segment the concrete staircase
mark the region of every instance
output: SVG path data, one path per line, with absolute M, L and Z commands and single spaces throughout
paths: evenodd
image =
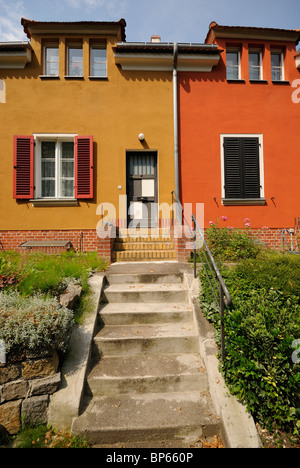
M 201 438 L 208 438 L 219 434 L 219 420 L 216 418 L 210 396 L 206 371 L 199 353 L 199 341 L 188 297 L 188 291 L 183 279 L 183 274 L 178 271 L 178 263 L 151 263 L 115 264 L 109 267 L 99 315 L 99 327 L 94 336 L 94 351 L 90 371 L 87 377 L 87 386 L 82 414 L 73 422 L 72 432 L 90 440 L 95 447 L 175 447 L 188 447 Z
M 176 252 L 170 234 L 170 230 L 165 228 L 150 229 L 148 232 L 148 229 L 120 229 L 117 237 L 112 255 L 112 259 L 114 262 L 125 261 L 149 261 L 154 260 L 158 261 L 167 260 L 176 260 Z

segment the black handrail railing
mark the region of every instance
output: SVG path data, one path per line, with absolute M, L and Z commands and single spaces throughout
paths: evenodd
M 191 215 L 191 219 L 193 227 L 190 226 L 184 215 L 184 210 L 181 203 L 177 198 L 175 192 L 172 192 L 172 205 L 176 204 L 175 209 L 180 211 L 180 222 L 185 222 L 191 232 L 191 236 L 194 242 L 194 277 L 197 278 L 197 253 L 204 269 L 207 279 L 215 300 L 219 308 L 221 321 L 221 351 L 222 361 L 225 361 L 225 347 L 224 313 L 225 305 L 229 307 L 232 303 L 232 299 L 226 285 L 208 245 L 205 239 L 204 233 L 200 227 L 194 214 Z M 177 221 L 179 221 L 178 216 L 176 216 Z M 197 246 L 198 242 L 201 246 Z
M 194 277 L 197 277 L 196 269 L 197 251 L 198 253 L 209 284 L 216 302 L 219 306 L 221 327 L 221 351 L 222 361 L 224 361 L 226 356 L 225 347 L 224 313 L 225 305 L 229 307 L 232 303 L 231 297 L 224 280 L 221 274 L 212 254 L 206 241 L 203 233 L 197 221 L 196 217 L 193 215 L 191 216 L 193 223 L 195 236 L 194 241 Z M 197 249 L 196 241 L 197 235 L 200 236 L 202 247 Z

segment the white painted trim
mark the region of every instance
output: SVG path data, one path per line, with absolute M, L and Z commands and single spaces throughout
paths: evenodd
M 0 79 L 0 104 L 5 104 L 6 102 L 6 84 L 4 80 L 2 79 Z
M 27 63 L 30 63 L 32 58 L 32 50 L 28 48 L 26 50 L 12 51 L 8 52 L 4 52 L 0 50 L 0 69 L 24 69 Z
M 59 52 L 59 43 L 57 42 L 58 43 L 52 42 L 54 43 L 48 42 L 43 45 L 43 77 L 50 77 L 55 78 L 59 77 L 59 69 L 58 71 L 58 75 L 50 75 L 46 74 L 46 49 L 49 48 L 57 48 Z M 59 58 L 58 59 L 59 61 Z M 59 65 L 59 62 L 58 63 Z
M 53 141 L 57 142 L 66 141 L 74 141 L 77 134 L 48 134 L 50 133 L 40 134 L 37 133 L 33 134 L 35 146 L 34 157 L 34 165 L 35 169 L 34 173 L 35 187 L 35 199 L 45 200 L 46 202 L 47 198 L 45 197 L 41 197 L 41 141 Z M 57 156 L 55 159 L 55 173 L 58 175 L 59 171 L 58 167 L 59 163 Z M 58 197 L 54 198 L 50 197 L 51 200 L 64 200 L 64 198 Z M 57 155 L 57 147 L 56 149 L 56 157 Z M 67 197 L 68 201 L 71 197 Z M 57 179 L 56 182 L 58 184 Z M 57 186 L 56 191 L 57 193 Z
M 233 47 L 230 46 L 226 47 L 226 54 L 229 53 L 237 53 L 238 55 L 238 78 L 236 79 L 240 80 L 242 79 L 241 76 L 241 49 L 238 47 Z M 227 59 L 226 60 L 226 79 L 229 81 L 234 79 L 227 78 Z M 225 56 L 227 57 L 227 55 Z
M 122 70 L 155 71 L 173 71 L 174 64 L 173 63 L 173 54 L 167 53 L 156 54 L 152 53 L 121 53 L 115 52 L 115 63 L 121 66 Z M 213 67 L 218 64 L 221 55 L 211 54 L 178 54 L 178 71 L 194 71 L 211 72 Z
M 221 166 L 221 194 L 222 200 L 225 199 L 225 182 L 224 159 L 224 138 L 228 137 L 231 138 L 255 138 L 255 137 L 259 139 L 259 152 L 260 186 L 260 198 L 263 199 L 265 198 L 264 175 L 264 164 L 263 141 L 263 134 L 220 134 L 220 144 Z
M 281 49 L 271 49 L 271 58 L 273 53 L 276 54 L 280 54 L 280 61 L 281 59 L 280 66 L 282 74 L 281 80 L 277 80 L 280 81 L 285 81 L 285 74 L 284 57 L 284 51 Z M 271 74 L 272 72 L 272 64 L 271 66 Z
M 261 48 L 250 48 L 248 52 L 248 56 L 249 74 L 249 80 L 250 78 L 250 68 L 249 57 L 250 53 L 258 53 L 259 55 L 259 61 L 260 77 L 258 81 L 262 81 L 264 80 L 263 71 L 263 56 Z
M 104 79 L 108 77 L 108 62 L 107 45 L 108 44 L 99 42 L 99 43 L 96 42 L 89 45 L 89 78 L 96 78 L 94 79 L 100 78 L 104 78 Z M 92 57 L 92 50 L 94 49 L 98 49 L 105 50 L 106 52 L 106 61 L 101 63 L 105 63 L 106 69 L 106 74 L 104 75 L 92 75 L 92 64 L 93 66 Z
M 128 197 L 127 188 L 127 153 L 137 153 L 141 154 L 146 153 L 156 153 L 157 157 L 157 188 L 157 201 L 158 207 L 160 206 L 159 201 L 160 196 L 159 183 L 159 178 L 160 174 L 159 167 L 159 150 L 157 149 L 126 149 L 125 152 L 125 185 L 124 183 L 125 189 L 125 193 L 126 197 Z M 128 226 L 128 210 L 127 199 L 126 202 L 126 226 Z M 159 226 L 159 210 L 157 214 L 158 216 L 158 228 Z

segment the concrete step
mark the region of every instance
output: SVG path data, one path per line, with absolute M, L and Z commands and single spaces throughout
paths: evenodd
M 142 271 L 144 272 L 137 273 L 131 272 L 133 273 L 106 274 L 106 280 L 108 285 L 117 284 L 135 284 L 139 283 L 156 284 L 171 284 L 183 283 L 183 273 L 176 273 L 166 274 L 150 272 Z
M 176 354 L 193 353 L 198 352 L 198 337 L 195 329 L 193 323 L 183 323 L 181 324 L 131 325 L 108 325 L 98 332 L 94 338 L 94 342 L 98 351 L 101 355 L 118 356 L 123 356 L 143 354 Z
M 117 232 L 117 238 L 122 239 L 156 239 L 160 238 L 165 239 L 171 239 L 170 228 L 127 228 L 129 229 L 124 228 L 120 228 Z
M 215 415 L 208 395 L 198 392 L 156 393 L 117 395 L 92 399 L 85 412 L 73 421 L 72 433 L 87 439 L 93 444 L 108 444 L 144 441 L 175 440 L 179 446 L 188 440 L 192 442 L 204 437 L 219 433 L 219 422 Z
M 168 235 L 164 235 L 166 236 L 134 236 L 116 237 L 116 243 L 119 244 L 125 245 L 128 243 L 156 243 L 154 244 L 161 243 L 172 243 L 172 237 Z
M 124 261 L 149 261 L 158 260 L 163 261 L 172 260 L 176 260 L 177 255 L 175 250 L 138 250 L 116 251 L 114 250 L 112 253 L 112 260 L 117 262 Z
M 138 393 L 173 392 L 197 390 L 204 394 L 208 389 L 207 376 L 199 354 L 192 354 L 172 355 L 167 355 L 111 356 L 103 357 L 98 364 L 94 366 L 88 377 L 88 387 L 93 397 L 113 394 L 115 395 L 129 393 L 133 394 Z
M 152 324 L 165 323 L 169 322 L 174 323 L 187 322 L 192 320 L 192 311 L 191 307 L 183 303 L 145 303 L 137 303 L 105 303 L 101 304 L 99 312 L 101 322 L 106 325 L 121 325 Z
M 184 284 L 175 284 L 171 283 L 153 284 L 144 283 L 132 284 L 126 283 L 128 284 L 113 284 L 106 287 L 103 292 L 103 302 L 126 303 L 126 302 L 135 303 L 168 303 L 172 302 L 175 303 L 188 301 L 188 292 Z
M 188 290 L 184 281 L 183 267 L 179 268 L 172 262 L 167 263 L 157 262 L 145 264 L 136 262 L 130 265 L 126 263 L 112 265 L 107 273 L 99 313 L 99 328 L 94 335 L 91 367 L 87 376 L 85 397 L 82 408 L 82 414 L 73 420 L 72 433 L 90 441 L 95 447 L 156 447 L 189 447 L 200 439 L 220 434 L 219 420 L 215 415 L 210 395 L 207 372 L 199 353 L 199 336 L 190 304 Z
M 136 242 L 119 242 L 118 239 L 114 246 L 114 250 L 117 251 L 149 251 L 162 250 L 160 251 L 167 250 L 174 250 L 174 244 L 171 242 L 163 242 L 160 240 L 156 242 L 142 242 L 144 241 Z

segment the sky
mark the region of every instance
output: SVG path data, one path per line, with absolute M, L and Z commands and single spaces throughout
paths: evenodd
M 215 21 L 219 24 L 231 26 L 251 26 L 290 29 L 300 29 L 300 0 L 50 0 L 0 0 L 0 42 L 28 40 L 23 31 L 20 21 L 22 17 L 32 20 L 43 21 L 116 21 L 122 18 L 126 19 L 126 42 L 149 42 L 152 35 L 160 35 L 163 42 L 204 42 L 211 21 Z

